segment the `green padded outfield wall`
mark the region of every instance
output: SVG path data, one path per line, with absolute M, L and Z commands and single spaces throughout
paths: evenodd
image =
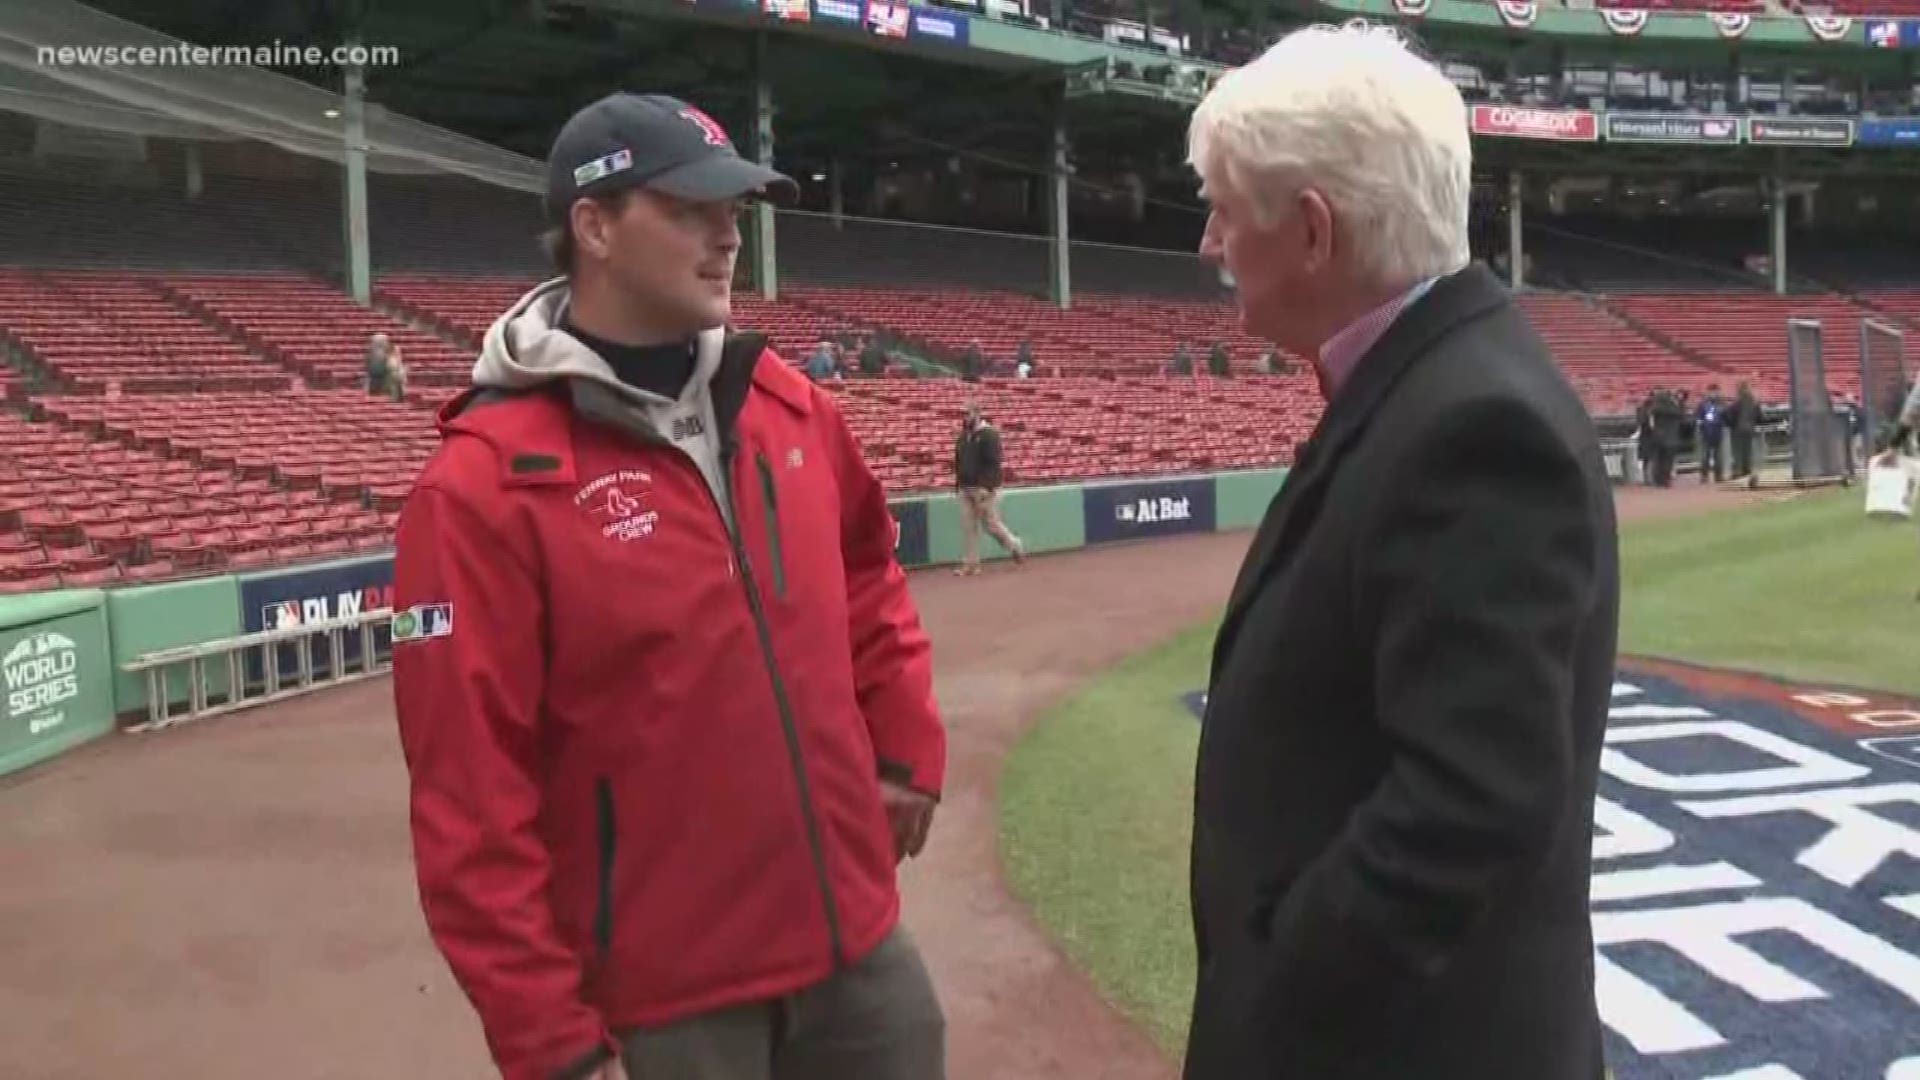
M 1216 530 L 1221 531 L 1256 528 L 1264 515 L 1269 505 L 1283 483 L 1288 469 L 1272 469 L 1220 474 L 1215 477 L 1217 506 L 1216 511 Z
M 250 574 L 244 577 L 224 576 L 117 590 L 59 592 L 0 600 L 0 654 L 8 699 L 0 718 L 0 775 L 48 758 L 112 730 L 115 718 L 146 715 L 146 678 L 120 673 L 120 666 L 148 652 L 229 638 L 260 629 L 332 618 L 390 604 L 391 557 L 374 557 Z M 1002 516 L 1035 554 L 1087 547 L 1090 495 L 1125 491 L 1125 504 L 1156 489 L 1193 492 L 1194 483 L 1213 484 L 1213 528 L 1221 532 L 1256 527 L 1287 473 L 1276 468 L 1196 477 L 1148 479 L 1092 486 L 1068 485 L 1006 490 L 1002 498 Z M 925 505 L 927 565 L 955 564 L 961 553 L 960 513 L 956 495 L 945 493 L 896 503 Z M 228 692 L 225 665 L 210 665 L 205 677 L 209 695 L 217 699 Z M 172 672 L 167 683 L 171 702 L 185 701 L 188 690 L 183 672 Z M 1006 558 L 994 540 L 982 537 L 983 559 Z M 1110 525 L 1111 507 L 1094 517 Z
M 0 600 L 0 732 L 0 776 L 34 765 L 113 731 L 114 721 L 106 595 L 98 590 L 73 590 L 30 595 Z
M 1004 490 L 1001 500 L 1001 515 L 1008 528 L 1025 543 L 1030 553 L 1069 550 L 1085 546 L 1082 488 L 1076 485 Z M 945 494 L 928 498 L 930 563 L 937 564 L 959 563 L 962 549 L 961 515 L 957 495 Z M 982 535 L 980 549 L 983 562 L 1007 557 L 995 539 Z
M 114 710 L 118 715 L 145 714 L 147 706 L 147 676 L 123 673 L 121 666 L 143 654 L 238 636 L 241 632 L 238 579 L 224 576 L 117 590 L 110 594 L 107 606 L 113 668 Z M 212 697 L 223 697 L 228 690 L 225 664 L 209 664 L 204 680 Z M 184 665 L 168 673 L 169 700 L 174 703 L 186 702 L 188 689 Z

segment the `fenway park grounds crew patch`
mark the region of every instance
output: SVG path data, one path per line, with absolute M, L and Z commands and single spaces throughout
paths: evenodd
M 393 615 L 390 623 L 391 639 L 396 644 L 450 637 L 453 631 L 453 605 L 449 603 L 416 605 Z

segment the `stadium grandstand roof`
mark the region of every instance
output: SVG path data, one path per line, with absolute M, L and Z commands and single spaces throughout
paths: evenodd
M 343 157 L 342 99 L 339 93 L 254 64 L 215 62 L 190 50 L 197 45 L 70 0 L 37 0 L 0 6 L 0 108 L 73 127 L 170 138 L 215 141 L 256 139 L 298 154 L 338 161 Z M 379 172 L 456 174 L 501 187 L 539 192 L 544 185 L 539 161 L 375 106 L 367 110 L 366 129 L 368 168 Z M 256 33 L 253 46 L 276 49 Z

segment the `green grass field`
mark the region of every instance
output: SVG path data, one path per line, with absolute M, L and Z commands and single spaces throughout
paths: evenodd
M 1199 728 L 1179 697 L 1204 685 L 1214 626 L 1199 626 L 1111 671 L 1047 715 L 1011 756 L 1002 779 L 999 806 L 1002 851 L 1013 890 L 1118 1007 L 1176 1056 L 1184 1043 L 1194 964 L 1186 893 L 1192 768 Z M 1858 491 L 1841 491 L 1704 517 L 1637 524 L 1623 531 L 1624 590 L 1622 653 L 1681 659 L 1816 681 L 1920 694 L 1920 636 L 1911 631 L 1920 614 L 1920 541 L 1913 526 L 1866 522 Z

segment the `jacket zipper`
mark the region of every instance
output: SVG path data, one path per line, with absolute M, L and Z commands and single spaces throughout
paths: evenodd
M 734 495 L 733 468 L 738 453 L 730 435 L 723 444 L 721 459 L 724 494 L 732 523 L 727 529 L 734 556 L 740 568 L 743 589 L 753 619 L 772 688 L 798 790 L 803 819 L 818 885 L 822 894 L 835 969 L 844 966 L 843 942 L 835 894 L 827 868 L 823 841 L 813 801 L 796 722 L 775 655 L 771 631 L 754 577 L 751 563 L 738 527 L 738 505 Z
M 602 777 L 596 781 L 596 805 L 599 857 L 598 889 L 593 929 L 594 938 L 600 957 L 605 958 L 611 951 L 613 928 L 614 874 L 617 840 L 614 796 L 610 778 Z
M 775 597 L 783 599 L 787 596 L 787 585 L 777 492 L 773 472 L 763 452 L 756 452 L 756 463 L 761 483 L 763 496 L 767 509 L 770 555 L 774 584 Z

